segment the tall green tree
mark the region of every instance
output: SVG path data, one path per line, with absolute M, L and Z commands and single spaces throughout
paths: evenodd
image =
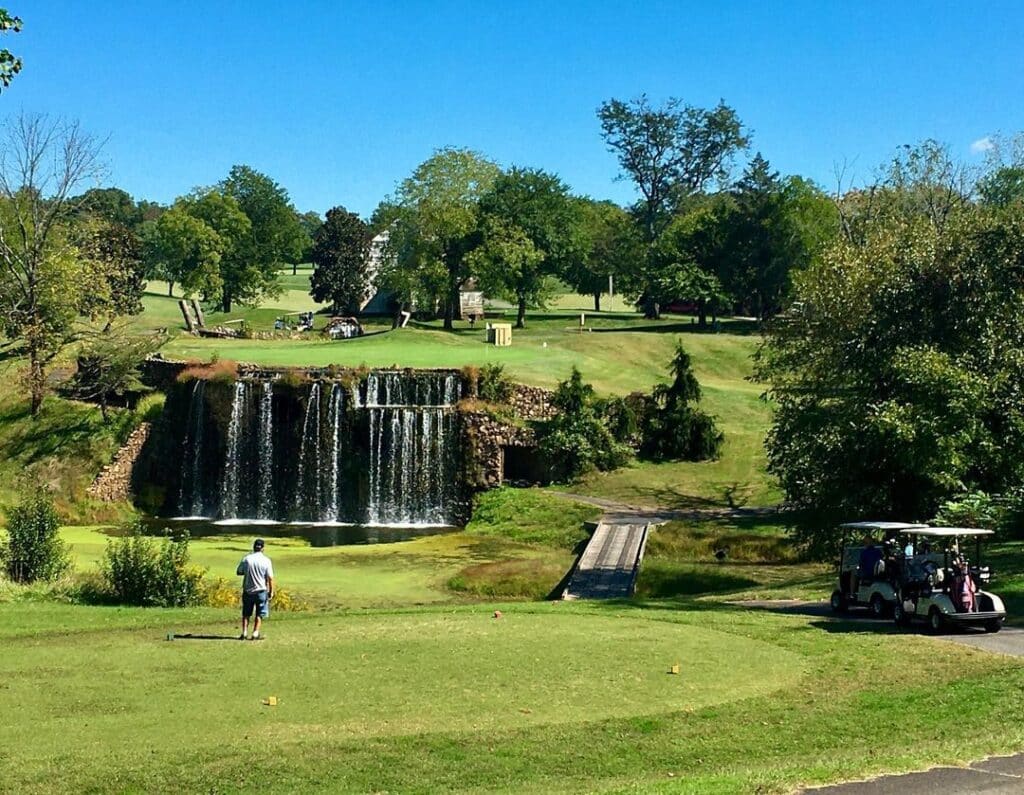
M 0 146 L 5 154 L 0 160 L 0 324 L 6 337 L 21 343 L 28 361 L 28 381 L 32 416 L 38 415 L 46 390 L 48 365 L 74 336 L 74 325 L 87 290 L 88 268 L 73 243 L 70 226 L 74 208 L 69 198 L 103 176 L 99 143 L 81 130 L 78 124 L 44 116 L 22 114 L 6 121 Z
M 481 218 L 482 243 L 474 258 L 484 285 L 514 299 L 517 305 L 516 328 L 524 327 L 527 306 L 541 299 L 546 279 L 579 266 L 585 255 L 581 214 L 566 185 L 555 175 L 540 170 L 515 167 L 496 178 L 490 189 L 481 196 L 479 204 Z
M 312 211 L 308 211 L 298 216 L 299 223 L 302 228 L 304 234 L 302 244 L 302 252 L 299 259 L 302 262 L 311 262 L 311 254 L 314 238 L 318 230 L 322 227 L 324 220 L 318 212 Z M 292 274 L 296 276 L 298 261 L 293 264 Z
M 930 141 L 921 147 L 904 153 L 880 184 L 855 196 L 855 213 L 844 210 L 855 234 L 842 236 L 807 270 L 796 273 L 793 307 L 773 323 L 757 357 L 757 375 L 766 383 L 776 408 L 767 444 L 770 470 L 779 477 L 789 503 L 799 510 L 798 537 L 823 555 L 835 552 L 829 531 L 840 519 L 864 517 L 928 520 L 941 503 L 965 491 L 1001 492 L 1024 482 L 1024 399 L 1018 385 L 1024 381 L 1024 331 L 1017 319 L 1024 292 L 1024 207 L 982 207 L 958 197 L 961 165 L 940 161 Z
M 478 153 L 466 149 L 446 148 L 440 150 L 416 168 L 412 175 L 400 184 L 395 197 L 388 253 L 389 263 L 383 275 L 389 285 L 403 291 L 410 291 L 415 283 L 420 298 L 439 302 L 442 309 L 445 329 L 450 330 L 459 307 L 460 286 L 471 274 L 466 255 L 480 244 L 479 198 L 490 189 L 500 172 L 498 166 Z
M 610 151 L 616 155 L 624 177 L 633 182 L 641 196 L 638 213 L 646 239 L 652 243 L 660 236 L 683 201 L 690 196 L 703 192 L 711 185 L 727 178 L 732 157 L 748 145 L 748 137 L 736 112 L 722 101 L 713 109 L 697 108 L 672 97 L 658 108 L 652 106 L 646 94 L 630 101 L 611 99 L 602 104 L 598 111 L 603 137 Z
M 185 294 L 202 296 L 206 300 L 214 300 L 222 294 L 223 280 L 220 270 L 222 243 L 216 231 L 200 219 L 192 216 L 184 202 L 179 202 L 160 216 L 156 221 L 144 228 L 144 241 L 147 276 L 167 280 L 170 296 L 174 283 L 180 283 Z
M 331 302 L 331 312 L 337 315 L 344 311 L 358 312 L 367 294 L 369 287 L 369 259 L 371 235 L 369 228 L 356 214 L 348 212 L 344 207 L 336 207 L 328 210 L 325 221 L 315 234 L 311 254 L 313 269 L 310 294 L 318 302 Z
M 140 314 L 143 310 L 142 297 L 145 285 L 145 270 L 141 240 L 131 229 L 119 224 L 91 220 L 76 227 L 76 243 L 82 257 L 89 263 L 92 274 L 91 288 L 84 297 L 82 309 L 83 314 L 102 319 L 107 330 L 117 317 Z
M 291 203 L 287 190 L 268 176 L 245 165 L 235 165 L 219 187 L 223 193 L 233 198 L 250 222 L 250 232 L 244 248 L 250 267 L 255 267 L 276 277 L 276 270 L 285 264 L 296 263 L 302 256 L 306 235 L 298 214 Z
M 582 257 L 574 258 L 565 264 L 560 276 L 580 294 L 594 296 L 594 311 L 601 311 L 601 296 L 611 289 L 626 293 L 641 276 L 645 251 L 642 239 L 631 216 L 619 206 L 609 201 L 597 201 L 587 198 L 577 198 L 583 250 Z
M 221 311 L 230 313 L 234 301 L 255 307 L 266 298 L 278 295 L 280 291 L 276 264 L 254 260 L 252 242 L 252 223 L 234 197 L 217 189 L 210 189 L 179 200 L 184 211 L 202 222 L 215 233 L 218 258 L 220 290 L 219 300 Z M 215 298 L 210 292 L 215 283 L 208 281 L 203 286 L 202 293 L 208 301 Z M 183 286 L 189 281 L 182 278 Z
M 128 193 L 121 189 L 113 188 L 94 188 L 87 191 L 81 196 L 72 200 L 80 217 L 94 218 L 135 231 L 143 221 L 143 211 Z

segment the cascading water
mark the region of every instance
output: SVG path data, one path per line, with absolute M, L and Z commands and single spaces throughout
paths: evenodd
M 192 387 L 186 410 L 184 401 L 179 409 L 183 427 L 176 507 L 181 515 L 200 515 L 205 509 L 222 519 L 394 525 L 449 524 L 456 518 L 461 493 L 459 482 L 458 420 L 453 407 L 461 395 L 461 380 L 457 372 L 373 371 L 356 384 L 325 380 L 290 385 L 265 379 L 241 379 L 230 385 L 197 381 Z M 211 487 L 203 487 L 204 475 Z
M 205 380 L 195 380 L 190 399 L 184 440 L 178 508 L 180 514 L 184 516 L 201 516 L 203 509 L 201 482 L 201 469 L 203 453 L 204 408 Z
M 223 479 L 221 493 L 221 513 L 224 518 L 236 518 L 238 514 L 239 484 L 242 467 L 240 454 L 241 440 L 243 430 L 242 425 L 245 408 L 247 385 L 245 381 L 236 381 L 227 438 L 227 444 L 223 470 Z

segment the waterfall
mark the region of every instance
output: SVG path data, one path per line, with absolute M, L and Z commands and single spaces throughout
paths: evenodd
M 297 518 L 316 521 L 320 519 L 321 502 L 321 434 L 320 405 L 321 383 L 317 380 L 311 387 L 304 417 L 299 458 L 299 471 L 296 492 L 296 512 Z M 308 499 L 312 490 L 312 500 Z
M 170 463 L 178 489 L 170 492 L 168 510 L 183 515 L 211 514 L 224 519 L 275 521 L 393 524 L 445 524 L 455 519 L 462 494 L 456 404 L 461 396 L 461 375 L 450 371 L 374 370 L 354 384 L 324 378 L 301 386 L 259 378 L 242 378 L 230 385 L 199 380 L 175 393 L 180 402 L 180 460 Z
M 259 477 L 257 517 L 261 519 L 274 519 L 274 506 L 273 479 L 274 470 L 273 451 L 273 385 L 271 380 L 263 381 L 259 410 L 259 423 L 257 443 Z
M 341 431 L 341 424 L 343 408 L 343 388 L 335 382 L 332 386 L 328 409 L 328 419 L 331 442 L 330 447 L 330 461 L 328 491 L 328 505 L 323 518 L 327 521 L 334 522 L 338 521 L 340 514 L 340 460 L 342 444 Z
M 238 518 L 239 486 L 242 464 L 240 453 L 243 421 L 247 391 L 247 383 L 240 380 L 235 382 L 232 406 L 227 438 L 227 444 L 223 469 L 223 479 L 221 491 L 221 517 L 226 518 Z
M 205 415 L 205 380 L 197 379 L 194 383 L 189 404 L 183 448 L 182 466 L 180 476 L 178 509 L 181 516 L 198 516 L 202 514 L 203 508 L 201 481 L 201 468 L 203 452 L 203 435 Z

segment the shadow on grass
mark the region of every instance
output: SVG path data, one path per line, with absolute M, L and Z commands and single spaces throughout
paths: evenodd
M 649 333 L 691 334 L 709 335 L 722 334 L 749 336 L 760 334 L 760 330 L 756 321 L 732 320 L 721 321 L 717 332 L 711 324 L 702 329 L 697 323 L 664 320 L 662 321 L 646 321 L 643 325 L 635 324 L 620 328 L 592 328 L 593 333 L 623 332 L 622 331 Z

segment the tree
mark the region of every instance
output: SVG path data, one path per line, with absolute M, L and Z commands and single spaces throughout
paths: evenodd
M 303 230 L 304 234 L 302 242 L 302 252 L 298 261 L 293 263 L 292 276 L 296 275 L 298 262 L 311 262 L 313 241 L 317 232 L 322 226 L 324 221 L 318 212 L 313 211 L 309 211 L 298 216 L 299 223 Z
M 368 227 L 358 216 L 342 207 L 335 207 L 327 212 L 326 220 L 315 235 L 310 257 L 314 266 L 311 282 L 310 295 L 318 302 L 330 301 L 332 314 L 339 314 L 343 311 L 359 311 L 369 287 L 368 267 L 371 236 Z
M 306 233 L 285 189 L 267 176 L 245 165 L 235 165 L 220 186 L 221 191 L 234 199 L 250 222 L 250 229 L 244 245 L 239 250 L 247 268 L 261 272 L 260 280 L 268 284 L 276 280 L 279 267 L 287 263 L 297 263 L 301 258 L 307 243 Z
M 997 136 L 990 138 L 991 147 L 986 158 L 986 172 L 978 182 L 977 189 L 981 201 L 989 206 L 1006 207 L 1016 202 L 1024 201 L 1024 132 L 1008 138 Z
M 9 87 L 15 75 L 21 71 L 22 65 L 22 59 L 14 55 L 7 49 L 3 47 L 0 51 L 0 84 L 4 88 Z M 0 33 L 13 32 L 20 32 L 22 28 L 22 20 L 18 17 L 10 15 L 6 9 L 0 9 Z
M 616 442 L 596 409 L 593 388 L 582 381 L 582 376 L 574 365 L 569 379 L 559 384 L 552 398 L 552 405 L 556 410 L 555 415 L 538 429 L 538 445 L 554 480 L 571 480 L 593 469 L 608 471 L 623 465 L 630 454 L 626 447 Z
M 121 226 L 133 231 L 143 222 L 143 210 L 135 203 L 130 194 L 118 188 L 95 188 L 87 191 L 81 196 L 71 201 L 76 206 L 78 215 L 85 218 L 92 217 L 114 225 Z
M 482 244 L 473 261 L 477 264 L 484 284 L 515 299 L 517 306 L 516 328 L 524 328 L 527 304 L 539 302 L 547 278 L 577 266 L 583 258 L 581 219 L 577 203 L 572 200 L 567 187 L 557 176 L 538 169 L 515 168 L 498 176 L 491 187 L 480 198 Z
M 628 291 L 630 283 L 636 283 L 640 276 L 644 257 L 643 242 L 630 215 L 613 202 L 580 198 L 576 200 L 580 217 L 580 230 L 583 248 L 582 257 L 574 258 L 565 264 L 560 276 L 580 294 L 594 296 L 594 311 L 601 311 L 601 296 L 617 284 L 619 292 Z
M 134 334 L 124 325 L 114 326 L 110 323 L 106 328 L 86 341 L 78 355 L 78 368 L 75 376 L 74 387 L 75 394 L 80 398 L 99 402 L 104 423 L 109 422 L 109 406 L 112 398 L 123 398 L 130 392 L 140 393 L 150 391 L 142 381 L 139 368 L 145 359 L 160 348 L 167 340 L 166 334 Z
M 480 243 L 479 198 L 489 189 L 500 172 L 499 167 L 478 153 L 465 149 L 446 148 L 440 150 L 419 166 L 398 188 L 395 199 L 396 209 L 389 248 L 391 264 L 384 275 L 389 283 L 407 289 L 414 280 L 418 282 L 420 294 L 439 300 L 443 308 L 444 328 L 451 331 L 459 303 L 460 286 L 471 275 L 465 256 Z
M 140 314 L 143 310 L 142 299 L 145 272 L 140 238 L 123 225 L 94 221 L 90 221 L 78 227 L 77 244 L 81 255 L 91 267 L 92 275 L 91 284 L 92 288 L 83 298 L 82 313 L 94 318 L 103 318 L 108 330 L 115 317 Z
M 21 341 L 28 358 L 28 378 L 32 416 L 38 415 L 46 389 L 46 367 L 73 336 L 75 320 L 79 313 L 87 269 L 71 242 L 68 226 L 74 207 L 69 197 L 102 174 L 99 145 L 75 123 L 47 117 L 23 114 L 7 122 L 0 157 L 0 322 L 8 339 Z
M 275 264 L 253 259 L 252 224 L 233 196 L 216 189 L 210 189 L 179 200 L 184 211 L 202 222 L 215 233 L 215 246 L 218 257 L 220 292 L 219 300 L 221 311 L 229 313 L 235 300 L 245 305 L 257 306 L 264 298 L 276 296 L 280 291 Z M 200 285 L 186 278 L 181 279 L 183 287 L 191 283 L 208 300 L 214 300 L 212 291 L 215 280 L 207 278 L 203 273 L 204 283 Z
M 687 460 L 696 461 L 714 459 L 718 457 L 724 437 L 715 424 L 713 417 L 696 408 L 701 396 L 700 386 L 692 370 L 690 356 L 678 342 L 670 367 L 673 378 L 672 384 L 659 384 L 648 399 L 642 413 L 640 455 L 656 460 Z
M 220 270 L 222 243 L 218 234 L 202 220 L 191 215 L 184 203 L 180 202 L 160 216 L 158 220 L 145 228 L 147 275 L 152 278 L 166 279 L 170 296 L 175 281 L 180 283 L 186 295 L 201 295 L 209 300 L 221 294 L 223 289 L 223 280 Z
M 778 476 L 788 502 L 798 510 L 797 538 L 822 555 L 835 552 L 829 529 L 842 517 L 868 516 L 906 520 L 928 520 L 942 503 L 964 492 L 1002 493 L 1024 483 L 1024 399 L 1018 385 L 1024 381 L 1024 331 L 1017 319 L 1024 296 L 1024 208 L 1018 203 L 1005 208 L 979 206 L 958 196 L 960 165 L 939 162 L 929 141 L 922 152 L 902 159 L 900 170 L 862 193 L 856 215 L 843 208 L 850 233 L 836 240 L 818 261 L 796 274 L 792 308 L 773 323 L 757 355 L 756 376 L 765 382 L 776 407 L 767 443 L 770 470 Z
M 650 244 L 657 240 L 682 202 L 689 196 L 702 192 L 711 184 L 727 178 L 732 155 L 747 146 L 748 138 L 735 111 L 722 102 L 710 110 L 684 105 L 679 99 L 671 98 L 660 108 L 653 108 L 645 94 L 629 102 L 612 99 L 602 104 L 597 113 L 607 147 L 617 156 L 623 175 L 633 181 L 641 196 L 639 215 L 646 239 Z
M 26 583 L 55 580 L 67 571 L 71 564 L 67 547 L 60 537 L 60 521 L 50 494 L 40 489 L 24 495 L 8 517 L 6 530 L 7 539 L 0 547 L 0 560 L 7 576 L 15 582 Z

